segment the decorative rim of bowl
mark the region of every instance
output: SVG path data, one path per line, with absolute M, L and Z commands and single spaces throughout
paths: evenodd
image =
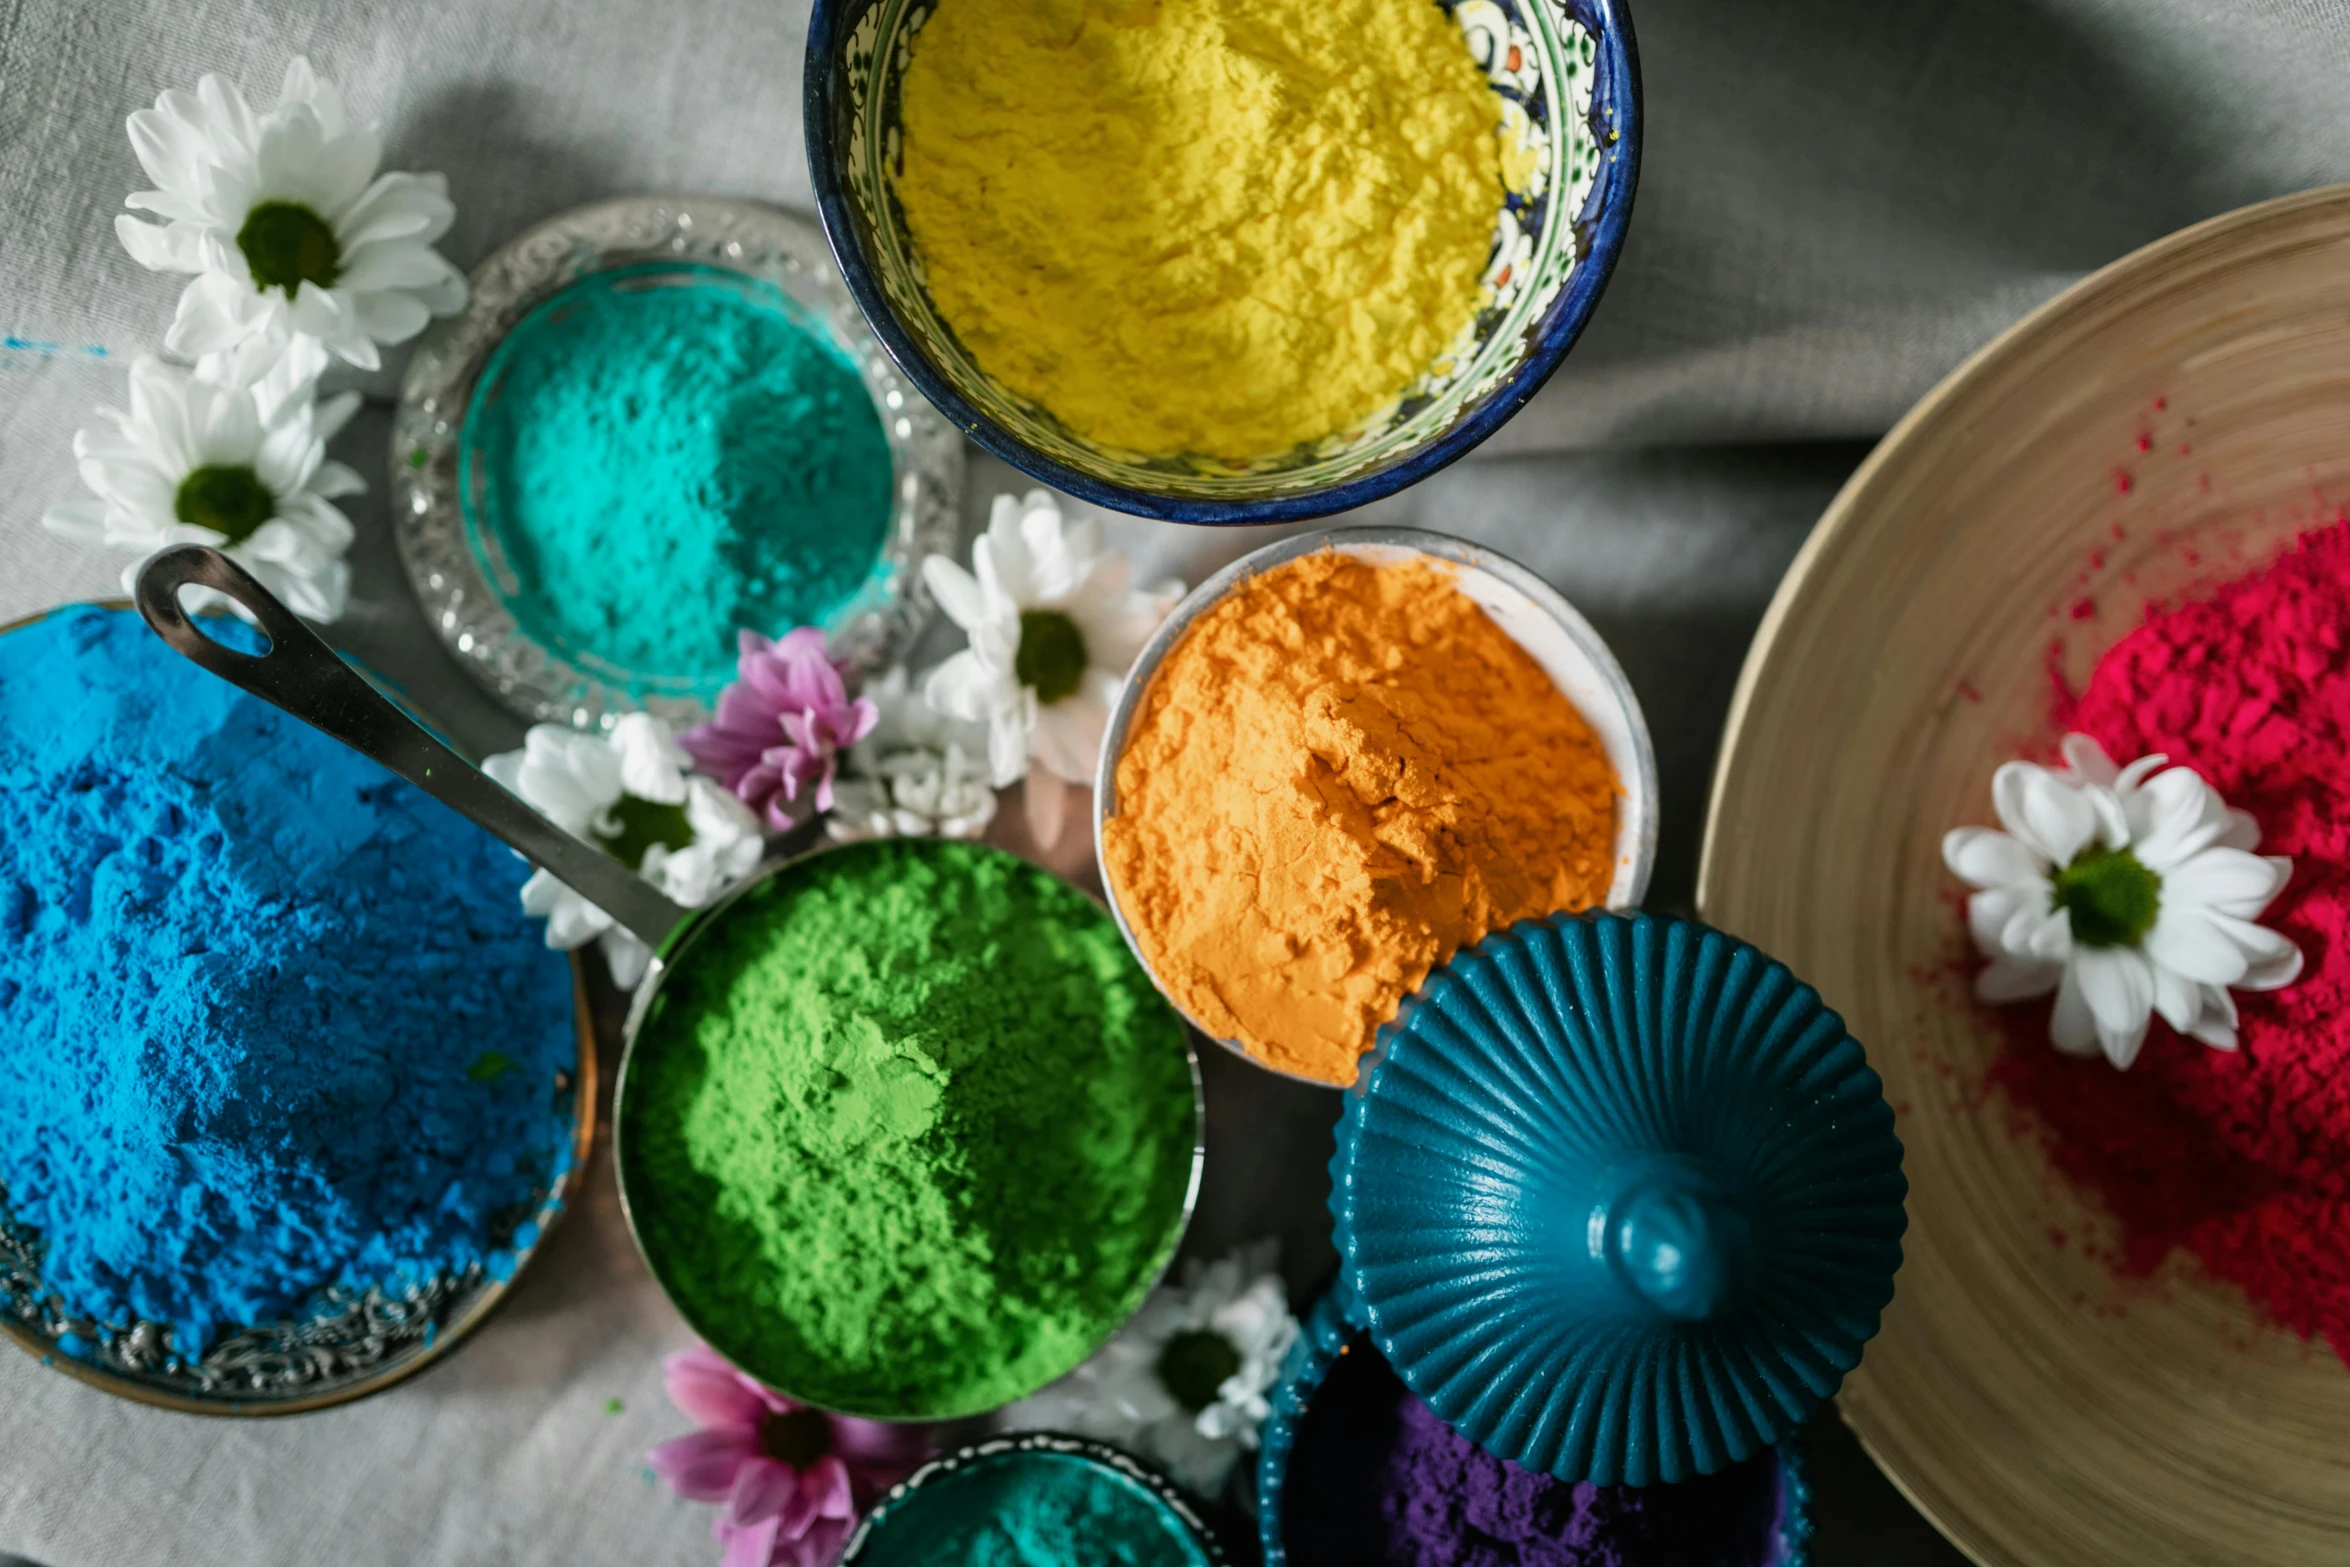
M 1542 388 L 1580 337 L 1612 275 L 1627 231 L 1637 186 L 1644 126 L 1637 46 L 1625 0 L 1588 0 L 1602 78 L 1616 82 L 1611 124 L 1599 140 L 1609 154 L 1585 201 L 1590 227 L 1586 252 L 1540 324 L 1525 356 L 1497 387 L 1466 408 L 1458 422 L 1415 453 L 1326 487 L 1256 501 L 1173 496 L 1098 479 L 1038 451 L 974 406 L 944 376 L 905 329 L 876 277 L 857 233 L 843 171 L 828 134 L 839 92 L 834 62 L 857 17 L 879 0 L 813 0 L 801 102 L 810 172 L 825 235 L 856 304 L 900 368 L 955 425 L 992 454 L 1054 489 L 1112 509 L 1159 520 L 1208 525 L 1260 524 L 1308 520 L 1363 505 L 1421 481 L 1466 454 L 1500 428 Z
M 394 1293 L 333 1288 L 316 1293 L 317 1308 L 303 1318 L 250 1326 L 208 1348 L 195 1365 L 223 1379 L 278 1373 L 300 1377 L 298 1391 L 274 1393 L 250 1387 L 226 1393 L 207 1392 L 198 1376 L 163 1369 L 167 1328 L 146 1321 L 119 1328 L 67 1319 L 56 1296 L 41 1292 L 32 1256 L 39 1241 L 8 1219 L 4 1192 L 0 1194 L 0 1333 L 45 1366 L 106 1393 L 140 1404 L 204 1416 L 262 1418 L 296 1414 L 347 1404 L 395 1386 L 449 1357 L 502 1304 L 576 1197 L 591 1159 L 599 1067 L 585 968 L 578 952 L 570 954 L 578 1060 L 569 1082 L 573 1132 L 530 1219 L 538 1231 L 530 1245 L 513 1248 L 514 1264 L 502 1280 L 477 1265 L 455 1279 L 441 1278 Z M 59 606 L 0 624 L 0 636 L 75 607 L 132 611 L 130 600 L 114 599 Z M 60 1351 L 56 1341 L 67 1333 L 95 1340 L 114 1362 L 100 1363 Z
M 886 845 L 933 845 L 957 843 L 1011 860 L 1076 891 L 1100 908 L 1102 900 L 1041 865 L 984 841 L 927 837 L 832 841 L 764 865 L 749 879 L 681 924 L 657 950 L 629 1008 L 614 1089 L 610 1134 L 615 1178 L 623 1219 L 636 1252 L 664 1298 L 701 1340 L 726 1359 L 726 1348 L 673 1291 L 645 1242 L 630 1186 L 631 1165 L 627 1155 L 628 1095 L 642 1026 L 657 995 L 693 944 L 720 923 L 727 909 L 749 894 L 824 857 Z M 1184 1029 L 1183 1046 L 1193 1104 L 1193 1144 L 1185 1194 L 1153 1266 L 1142 1271 L 1129 1298 L 1072 1369 L 1107 1343 L 1138 1311 L 1171 1270 L 1196 1210 L 1205 1177 L 1207 1103 L 1203 1075 L 1189 1029 Z M 940 1424 L 987 1415 L 1017 1400 L 911 1415 L 871 1414 L 815 1401 L 744 1371 L 782 1397 L 829 1414 L 893 1424 Z
M 1358 1347 L 1381 1354 L 1341 1273 L 1311 1308 L 1282 1368 L 1280 1378 L 1270 1398 L 1271 1412 L 1260 1430 L 1255 1472 L 1259 1538 L 1264 1567 L 1288 1567 L 1283 1527 L 1286 1473 L 1300 1427 L 1320 1386 L 1340 1357 Z M 1814 1528 L 1810 1515 L 1812 1488 L 1800 1431 L 1776 1443 L 1780 1501 L 1777 1531 L 1779 1554 L 1768 1567 L 1809 1567 L 1809 1542 Z
M 929 1460 L 907 1478 L 891 1488 L 859 1522 L 839 1557 L 839 1567 L 851 1567 L 863 1558 L 869 1538 L 912 1493 L 934 1481 L 1007 1455 L 1042 1453 L 1079 1459 L 1098 1469 L 1104 1469 L 1140 1487 L 1177 1518 L 1206 1567 L 1227 1567 L 1228 1559 L 1208 1525 L 1177 1486 L 1165 1476 L 1129 1452 L 1103 1442 L 1051 1432 L 1027 1432 L 989 1438 Z
M 1658 782 L 1653 746 L 1641 704 L 1611 649 L 1583 615 L 1544 579 L 1512 558 L 1462 538 L 1415 528 L 1373 526 L 1308 530 L 1263 546 L 1224 567 L 1185 596 L 1146 642 L 1124 682 L 1105 728 L 1093 788 L 1093 848 L 1103 871 L 1103 899 L 1134 957 L 1192 1029 L 1262 1070 L 1316 1086 L 1343 1090 L 1345 1086 L 1267 1063 L 1238 1041 L 1222 1038 L 1190 1013 L 1161 981 L 1122 910 L 1104 855 L 1104 826 L 1116 813 L 1116 772 L 1134 716 L 1164 660 L 1197 619 L 1243 581 L 1320 549 L 1409 552 L 1482 571 L 1525 597 L 1557 626 L 1598 675 L 1603 690 L 1625 721 L 1628 758 L 1607 747 L 1621 787 L 1616 872 L 1603 907 L 1620 910 L 1636 907 L 1645 895 L 1654 866 L 1658 831 Z M 1561 691 L 1596 733 L 1600 726 L 1580 701 Z M 1357 1063 L 1368 1058 L 1373 1047 L 1367 1044 Z
M 640 707 L 684 723 L 706 716 L 707 706 L 689 694 L 629 691 L 627 678 L 600 673 L 537 642 L 521 629 L 476 554 L 459 491 L 458 461 L 464 424 L 478 376 L 515 327 L 550 297 L 592 274 L 645 263 L 700 263 L 775 286 L 803 307 L 858 368 L 892 452 L 893 494 L 889 539 L 883 551 L 896 583 L 884 601 L 864 608 L 830 636 L 835 656 L 870 672 L 906 654 L 927 624 L 932 604 L 919 567 L 927 553 L 950 552 L 960 529 L 965 457 L 960 436 L 899 373 L 897 363 L 860 314 L 816 225 L 783 210 L 747 201 L 685 195 L 648 195 L 590 203 L 535 224 L 500 247 L 473 271 L 466 309 L 432 325 L 409 361 L 392 424 L 388 461 L 397 552 L 429 624 L 456 660 L 505 707 L 527 719 L 590 727 Z

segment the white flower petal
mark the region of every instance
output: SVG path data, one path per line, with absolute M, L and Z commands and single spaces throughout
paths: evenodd
M 1029 744 L 1029 722 L 1023 706 L 999 708 L 989 716 L 988 756 L 992 783 L 999 788 L 1009 787 L 1027 772 Z
M 2103 1037 L 2119 1036 L 2134 1028 L 2142 1030 L 2153 1006 L 2154 988 L 2152 972 L 2146 955 L 2132 948 L 2085 948 L 2077 950 L 2070 967 Z
M 2082 991 L 2077 970 L 2069 964 L 2064 970 L 2051 1016 L 2051 1041 L 2062 1053 L 2085 1056 L 2099 1053 L 2097 1025 L 2095 1017 Z
M 1993 777 L 1994 804 L 2003 827 L 2058 868 L 2069 864 L 2099 831 L 2098 813 L 2082 790 L 2062 782 L 2046 770 L 2029 763 L 2013 762 L 2003 765 Z
M 653 715 L 636 711 L 619 717 L 609 733 L 609 743 L 617 758 L 621 788 L 628 794 L 657 803 L 680 804 L 687 800 L 686 778 L 693 768 L 692 758 L 678 745 L 668 724 Z
M 1039 704 L 1030 745 L 1037 760 L 1058 777 L 1077 784 L 1090 783 L 1098 760 L 1110 706 L 1096 682 L 1089 681 L 1067 699 L 1054 704 Z
M 931 555 L 924 560 L 923 576 L 942 612 L 967 632 L 987 619 L 986 601 L 978 582 L 969 572 L 945 556 Z
M 2247 957 L 2210 911 L 2165 899 L 2142 945 L 2147 958 L 2194 982 L 2225 986 L 2238 984 L 2248 968 Z
M 634 991 L 642 981 L 649 967 L 651 952 L 648 946 L 632 933 L 615 925 L 602 934 L 599 946 L 615 985 L 623 991 Z
M 2206 849 L 2161 873 L 2161 898 L 2192 906 L 2232 905 L 2249 902 L 2254 913 L 2280 890 L 2284 881 L 2273 861 L 2239 850 L 2214 847 Z
M 2063 965 L 2024 958 L 2002 956 L 1994 959 L 1976 978 L 1973 992 L 1980 1000 L 1993 1005 L 2029 999 L 2044 995 L 2057 988 L 2064 974 Z
M 1945 864 L 1954 874 L 1976 887 L 1986 889 L 2044 882 L 2049 866 L 2031 847 L 2007 833 L 1981 828 L 1958 828 L 1945 835 L 1942 847 Z
M 2218 841 L 2231 825 L 2225 804 L 2191 768 L 2173 767 L 2153 778 L 2141 792 L 2147 808 L 2149 830 L 2133 848 L 2141 862 L 2161 876 Z
M 2197 1026 L 2201 1013 L 2201 997 L 2206 988 L 2186 979 L 2167 967 L 2158 963 L 2150 965 L 2153 988 L 2153 1009 L 2176 1031 L 2190 1035 Z
M 991 668 L 968 649 L 945 660 L 926 676 L 923 691 L 924 699 L 932 708 L 952 718 L 972 722 L 991 722 L 995 714 L 1020 705 L 1020 689 L 1008 671 Z
M 2067 769 L 2083 782 L 2110 788 L 2115 787 L 2119 774 L 2117 767 L 2095 737 L 2072 731 L 2063 737 L 2059 749 Z

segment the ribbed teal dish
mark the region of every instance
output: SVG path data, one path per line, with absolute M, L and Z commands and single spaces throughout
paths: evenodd
M 1372 1349 L 1359 1321 L 1360 1305 L 1341 1280 L 1322 1296 L 1307 1317 L 1270 1400 L 1271 1412 L 1261 1431 L 1256 1467 L 1257 1517 L 1264 1567 L 1289 1567 L 1289 1551 L 1284 1531 L 1289 1463 L 1305 1414 L 1334 1364 L 1352 1343 L 1359 1352 Z M 1813 1529 L 1809 1514 L 1811 1491 L 1800 1436 L 1789 1436 L 1776 1448 L 1778 1509 L 1770 1543 L 1758 1567 L 1810 1567 L 1808 1545 Z
M 1363 1323 L 1408 1387 L 1459 1432 L 1494 1454 L 1563 1479 L 1642 1485 L 1713 1473 L 1791 1434 L 1857 1363 L 1891 1296 L 1905 1222 L 1901 1149 L 1879 1079 L 1837 1015 L 1784 967 L 1745 943 L 1694 922 L 1646 915 L 1590 914 L 1521 922 L 1441 967 L 1381 1033 L 1344 1105 L 1332 1167 L 1336 1241 Z

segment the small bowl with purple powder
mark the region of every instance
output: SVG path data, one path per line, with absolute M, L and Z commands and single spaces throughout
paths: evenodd
M 1410 1391 L 1345 1311 L 1341 1286 L 1325 1296 L 1308 1319 L 1263 1429 L 1257 1471 L 1260 1532 L 1266 1567 L 1799 1567 L 1808 1563 L 1808 1488 L 1795 1440 L 1696 1480 L 1636 1488 L 1563 1481 L 1493 1456 L 1454 1431 Z

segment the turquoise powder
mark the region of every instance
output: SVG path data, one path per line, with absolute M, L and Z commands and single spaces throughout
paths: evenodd
M 941 1474 L 906 1493 L 877 1520 L 856 1559 L 860 1567 L 1073 1567 L 1205 1567 L 1206 1558 L 1176 1514 L 1143 1486 L 1098 1463 L 1070 1454 L 1032 1450 L 1001 1453 Z
M 710 699 L 733 673 L 738 628 L 773 634 L 839 617 L 879 569 L 892 511 L 892 459 L 886 436 L 858 370 L 796 302 L 772 285 L 712 266 L 656 261 L 594 274 L 571 285 L 526 316 L 490 356 L 463 423 L 459 480 L 471 535 L 523 636 L 643 697 L 649 689 Z

